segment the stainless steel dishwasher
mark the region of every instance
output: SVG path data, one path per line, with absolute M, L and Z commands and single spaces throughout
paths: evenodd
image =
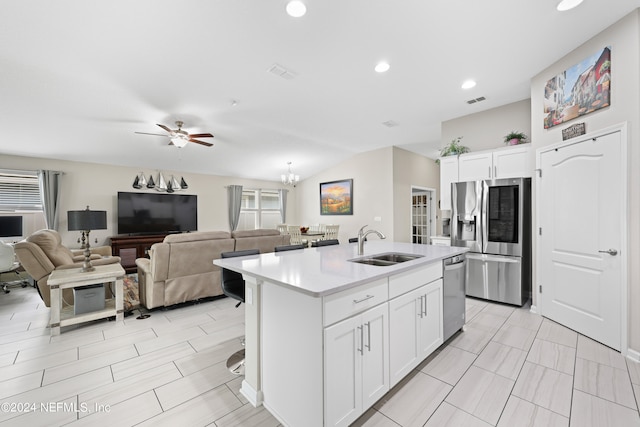
M 465 325 L 465 298 L 466 294 L 465 283 L 466 278 L 465 273 L 466 259 L 464 254 L 451 257 L 443 260 L 443 340 L 446 341 Z

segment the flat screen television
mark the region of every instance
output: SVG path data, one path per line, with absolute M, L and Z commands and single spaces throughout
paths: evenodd
M 197 195 L 185 195 L 150 193 L 118 192 L 118 234 L 157 234 L 193 231 L 197 231 Z
M 0 238 L 9 237 L 23 237 L 23 216 L 0 216 Z

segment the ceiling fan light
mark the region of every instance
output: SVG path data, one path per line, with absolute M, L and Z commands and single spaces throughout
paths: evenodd
M 558 3 L 557 7 L 557 11 L 567 11 L 576 7 L 581 4 L 583 0 L 562 0 Z
M 306 13 L 306 8 L 305 4 L 301 1 L 297 0 L 293 0 L 288 2 L 286 6 L 286 10 L 287 14 L 291 16 L 296 18 L 304 16 Z
M 188 140 L 182 137 L 175 136 L 177 137 L 171 137 L 171 141 L 176 147 L 181 148 L 185 146 L 187 144 Z

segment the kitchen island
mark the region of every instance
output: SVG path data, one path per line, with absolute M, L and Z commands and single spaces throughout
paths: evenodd
M 245 378 L 240 391 L 256 406 L 262 404 L 285 426 L 329 426 L 350 424 L 443 343 L 442 300 L 442 260 L 466 252 L 465 248 L 410 244 L 375 240 L 364 244 L 364 255 L 358 255 L 356 243 L 236 258 L 216 259 L 216 265 L 242 273 L 246 282 L 245 305 L 246 347 Z M 376 254 L 409 254 L 406 261 L 390 265 L 373 265 L 354 261 L 373 258 Z

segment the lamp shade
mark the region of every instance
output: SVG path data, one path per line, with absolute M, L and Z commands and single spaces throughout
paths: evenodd
M 88 209 L 77 211 L 68 211 L 68 231 L 80 230 L 82 231 L 91 230 L 95 230 L 106 229 L 107 227 L 106 211 L 93 211 Z

